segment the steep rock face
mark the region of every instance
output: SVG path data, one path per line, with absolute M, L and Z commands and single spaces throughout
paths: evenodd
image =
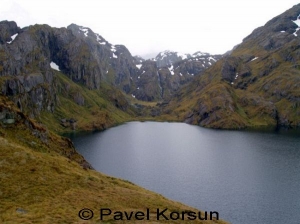
M 21 30 L 14 21 L 1 21 L 0 24 L 0 44 L 3 44 L 12 41 L 12 37 L 15 38 L 14 35 L 20 33 L 21 31 Z
M 127 93 L 131 91 L 132 81 L 131 76 L 135 75 L 138 69 L 135 64 L 133 58 L 127 48 L 121 45 L 111 45 L 105 39 L 88 28 L 81 27 L 73 24 L 67 28 L 53 28 L 47 25 L 36 25 L 27 27 L 20 29 L 15 22 L 2 21 L 0 25 L 1 32 L 0 41 L 0 81 L 2 94 L 9 96 L 20 108 L 26 110 L 32 116 L 36 116 L 43 110 L 53 111 L 57 102 L 57 85 L 55 75 L 55 70 L 59 70 L 65 74 L 75 82 L 81 83 L 90 89 L 99 89 L 101 82 L 105 82 L 122 90 Z M 79 95 L 73 98 L 80 105 L 84 105 L 84 100 Z
M 132 92 L 132 96 L 138 99 L 144 100 L 147 101 L 152 101 L 156 99 L 161 99 L 162 97 L 162 90 L 160 80 L 159 81 L 160 78 L 156 68 L 156 63 L 152 61 L 148 60 L 142 64 L 142 65 L 138 74 L 137 73 L 137 77 L 133 77 L 136 85 L 136 89 Z
M 95 33 L 89 28 L 71 24 L 68 28 L 79 40 L 85 43 L 87 47 L 81 51 L 81 58 L 77 54 L 71 53 L 66 63 L 69 67 L 64 71 L 68 74 L 78 74 L 76 79 L 82 79 L 87 74 L 93 74 L 94 85 L 90 88 L 99 88 L 100 79 L 118 87 L 127 93 L 131 90 L 131 85 L 132 85 L 130 77 L 135 75 L 137 72 L 137 68 L 134 59 L 126 47 L 122 45 L 112 45 L 101 36 Z M 87 64 L 81 64 L 83 63 L 89 63 Z
M 56 103 L 55 82 L 52 69 L 50 67 L 51 58 L 53 58 L 53 50 L 50 46 L 53 38 L 52 33 L 52 29 L 48 26 L 44 25 L 42 26 L 32 26 L 19 31 L 19 32 L 15 39 L 0 45 L 0 73 L 2 94 L 10 96 L 15 103 L 19 106 L 19 108 L 28 111 L 31 116 L 38 115 L 43 109 L 51 111 Z M 5 26 L 9 33 L 10 28 L 9 23 Z
M 300 40 L 298 33 L 300 22 L 300 3 L 289 10 L 269 21 L 266 25 L 255 30 L 238 45 L 230 52 L 193 81 L 190 85 L 186 87 L 178 94 L 179 98 L 172 101 L 165 111 L 172 111 L 174 115 L 189 123 L 197 124 L 208 127 L 221 128 L 244 128 L 250 126 L 282 125 L 287 126 L 300 126 L 300 115 L 299 111 L 300 93 L 300 74 L 299 70 L 300 56 Z
M 170 66 L 175 63 L 186 59 L 189 58 L 191 58 L 191 55 L 189 54 L 185 54 L 171 51 L 167 50 L 163 52 L 161 52 L 152 60 L 156 61 L 158 69 L 159 68 L 169 66 Z
M 2 93 L 11 96 L 15 102 L 19 104 L 21 108 L 34 107 L 30 115 L 34 116 L 45 110 L 53 111 L 57 102 L 56 92 L 55 73 L 54 69 L 59 70 L 75 82 L 82 84 L 90 89 L 99 89 L 102 82 L 111 85 L 140 100 L 151 101 L 169 99 L 183 85 L 191 81 L 194 75 L 198 75 L 220 58 L 220 56 L 212 56 L 206 53 L 197 52 L 192 55 L 168 51 L 158 54 L 156 62 L 149 62 L 137 56 L 133 57 L 125 46 L 111 44 L 100 35 L 94 32 L 89 28 L 72 24 L 66 28 L 53 28 L 47 25 L 39 25 L 31 26 L 21 29 L 13 22 L 3 21 L 0 25 L 1 32 L 0 41 L 0 74 L 2 82 Z M 73 99 L 80 104 L 84 104 L 82 99 L 78 96 Z
M 158 54 L 156 58 L 145 61 L 139 60 L 136 65 L 139 69 L 137 76 L 132 76 L 137 89 L 132 92 L 133 96 L 138 99 L 146 101 L 161 100 L 170 100 L 182 86 L 192 81 L 195 76 L 200 75 L 209 67 L 222 57 L 221 55 L 211 55 L 207 53 L 196 52 L 192 56 L 188 54 L 181 54 L 176 52 L 166 51 Z

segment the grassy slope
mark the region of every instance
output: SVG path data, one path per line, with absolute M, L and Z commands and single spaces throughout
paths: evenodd
M 183 121 L 191 114 L 194 114 L 192 124 L 196 124 L 207 127 L 216 128 L 241 128 L 263 126 L 276 126 L 278 120 L 285 125 L 290 126 L 300 126 L 300 121 L 299 104 L 298 100 L 300 96 L 300 72 L 297 63 L 299 53 L 298 48 L 293 41 L 283 48 L 269 52 L 257 47 L 250 47 L 255 45 L 252 42 L 244 44 L 233 52 L 230 58 L 222 59 L 211 67 L 200 77 L 196 77 L 193 83 L 187 86 L 180 91 L 178 98 L 172 100 L 169 105 L 165 108 L 163 117 Z M 222 79 L 222 70 L 225 60 L 233 60 L 235 64 L 236 73 L 240 74 L 246 71 L 250 71 L 250 75 L 244 76 L 240 76 L 235 80 L 233 85 Z M 259 57 L 254 61 L 242 61 L 245 55 Z M 282 55 L 286 54 L 286 50 L 290 56 L 294 58 L 294 61 L 285 61 Z M 204 119 L 205 116 L 199 111 L 203 110 L 209 114 L 208 118 Z
M 45 111 L 41 113 L 40 120 L 43 123 L 50 129 L 58 133 L 70 132 L 73 129 L 68 125 L 62 127 L 60 120 L 63 119 L 70 119 L 72 118 L 76 120 L 76 130 L 84 131 L 101 130 L 105 129 L 114 125 L 122 123 L 127 121 L 133 119 L 135 113 L 131 109 L 120 91 L 104 84 L 102 85 L 100 90 L 89 90 L 84 86 L 71 81 L 69 78 L 59 72 L 56 72 L 56 78 L 58 85 L 58 95 L 59 101 L 53 113 Z M 84 99 L 84 105 L 78 105 L 74 99 L 78 92 Z M 123 110 L 116 107 L 113 102 L 117 102 L 120 107 L 124 107 Z
M 113 106 L 107 99 L 113 95 L 106 96 L 100 92 L 88 90 L 74 83 L 69 83 L 74 91 L 80 90 L 85 99 L 86 105 L 81 107 L 73 102 L 71 95 L 62 92 L 60 96 L 60 104 L 54 114 L 46 113 L 41 116 L 41 121 L 45 121 L 50 128 L 26 116 L 6 97 L 0 95 L 0 111 L 8 111 L 13 114 L 16 120 L 15 124 L 0 124 L 0 223 L 14 224 L 19 223 L 99 223 L 99 209 L 104 208 L 109 208 L 113 211 L 141 211 L 145 212 L 148 207 L 152 213 L 149 223 L 156 223 L 155 212 L 157 208 L 162 209 L 168 208 L 168 211 L 198 211 L 193 208 L 167 199 L 160 195 L 144 189 L 129 182 L 108 176 L 86 168 L 84 158 L 77 154 L 71 143 L 66 139 L 50 131 L 57 129 L 56 131 L 63 130 L 58 123 L 59 118 L 71 116 L 76 119 L 80 129 L 90 130 L 96 127 L 89 125 L 91 121 L 95 122 L 101 117 L 101 113 L 107 113 L 107 120 L 101 121 L 101 124 L 114 125 L 118 122 L 122 122 L 133 117 Z M 78 213 L 83 208 L 91 208 L 95 214 L 95 218 L 89 221 L 79 220 Z M 190 221 L 190 223 L 226 223 L 222 221 Z M 69 80 L 61 75 L 60 85 Z M 104 223 L 114 223 L 112 216 Z M 90 114 L 89 111 L 94 109 L 97 114 Z M 136 221 L 136 223 L 147 223 L 144 221 Z M 118 102 L 121 107 L 122 102 Z
M 38 149 L 34 150 L 21 144 L 7 137 L 0 137 L 1 152 L 0 155 L 0 166 L 1 170 L 0 177 L 0 223 L 8 223 L 98 223 L 99 216 L 98 212 L 100 208 L 109 208 L 114 211 L 146 211 L 146 207 L 152 211 L 150 220 L 155 221 L 155 212 L 157 208 L 163 209 L 167 208 L 171 211 L 184 211 L 189 210 L 196 211 L 194 209 L 179 203 L 169 200 L 158 194 L 151 192 L 126 181 L 104 175 L 95 171 L 83 169 L 79 164 L 52 151 L 48 152 L 44 152 Z M 78 218 L 78 211 L 84 208 L 89 208 L 93 210 L 96 217 L 89 221 L 83 221 Z M 221 221 L 211 222 L 203 222 L 191 221 L 191 223 L 226 223 Z M 111 219 L 105 223 L 114 223 Z

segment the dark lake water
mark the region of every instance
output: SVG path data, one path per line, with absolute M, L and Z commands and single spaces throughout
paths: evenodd
M 131 122 L 109 129 L 103 132 L 80 136 L 72 138 L 77 149 L 96 170 L 106 174 L 128 180 L 148 189 L 159 193 L 169 198 L 206 211 L 218 211 L 221 219 L 229 221 L 234 224 L 251 224 L 255 223 L 264 224 L 300 224 L 300 132 L 276 131 L 269 132 L 255 131 L 231 131 L 207 129 L 182 123 L 138 122 Z

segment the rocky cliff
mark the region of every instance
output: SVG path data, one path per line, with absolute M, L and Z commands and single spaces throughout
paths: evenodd
M 234 48 L 231 52 L 205 71 L 203 74 L 195 79 L 192 84 L 185 88 L 178 94 L 179 98 L 173 100 L 164 111 L 173 111 L 173 115 L 189 123 L 202 125 L 207 127 L 222 128 L 244 128 L 250 126 L 274 126 L 278 125 L 289 126 L 300 126 L 300 119 L 299 106 L 300 100 L 299 81 L 300 73 L 299 69 L 300 57 L 300 39 L 298 34 L 300 22 L 300 3 L 289 10 L 267 22 L 264 26 L 258 28 L 245 38 L 242 43 Z
M 100 35 L 94 32 L 89 28 L 72 24 L 66 28 L 53 28 L 47 25 L 35 25 L 20 29 L 15 22 L 3 21 L 0 25 L 1 34 L 0 39 L 0 81 L 2 93 L 12 99 L 20 109 L 26 111 L 32 117 L 36 117 L 43 111 L 53 112 L 59 101 L 57 96 L 58 90 L 58 84 L 55 74 L 56 70 L 64 74 L 74 82 L 81 84 L 91 90 L 99 90 L 102 84 L 112 86 L 137 99 L 147 101 L 154 101 L 170 99 L 181 86 L 191 81 L 194 75 L 198 75 L 221 57 L 198 52 L 193 55 L 180 55 L 175 52 L 165 52 L 158 55 L 155 60 L 145 60 L 138 56 L 133 57 L 125 46 L 111 44 Z M 78 103 L 83 105 L 84 99 L 78 94 L 73 99 Z
M 165 51 L 160 53 L 154 58 L 146 61 L 142 60 L 138 60 L 136 65 L 139 69 L 137 76 L 133 76 L 134 83 L 136 88 L 132 92 L 133 97 L 145 101 L 170 100 L 182 86 L 192 81 L 194 77 L 200 75 L 209 67 L 222 57 L 222 55 L 211 55 L 208 53 L 197 52 L 192 55 L 169 51 Z

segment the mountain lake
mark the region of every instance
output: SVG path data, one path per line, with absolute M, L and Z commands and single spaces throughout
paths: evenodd
M 183 123 L 151 122 L 130 122 L 119 126 L 108 129 L 102 132 L 83 134 L 78 134 L 71 136 L 76 148 L 97 171 L 116 177 L 128 180 L 145 188 L 161 194 L 166 197 L 205 211 L 217 211 L 220 218 L 235 224 L 265 223 L 280 224 L 284 223 L 295 224 L 300 222 L 300 130 L 286 130 L 282 129 L 269 131 L 258 130 L 252 131 L 218 130 L 208 129 Z

